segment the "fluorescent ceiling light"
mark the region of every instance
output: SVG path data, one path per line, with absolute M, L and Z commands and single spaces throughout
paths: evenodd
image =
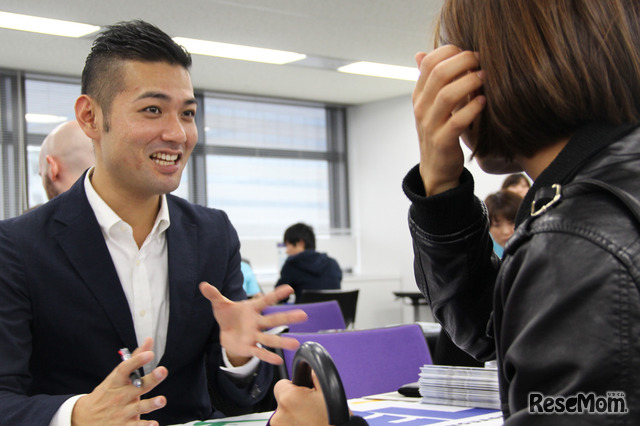
M 33 32 L 45 34 L 77 38 L 98 31 L 101 27 L 91 25 L 73 22 L 32 16 L 5 12 L 0 12 L 0 27 L 9 29 Z
M 50 124 L 61 123 L 67 121 L 67 117 L 54 115 L 43 114 L 27 113 L 25 116 L 26 121 L 30 123 L 46 124 Z
M 413 81 L 417 81 L 419 75 L 419 71 L 417 68 L 368 62 L 356 62 L 339 68 L 338 71 L 348 73 L 371 76 L 397 79 Z
M 201 40 L 179 37 L 172 39 L 177 43 L 185 47 L 190 53 L 195 54 L 250 61 L 274 64 L 284 64 L 304 59 L 307 55 L 292 52 L 253 47 Z

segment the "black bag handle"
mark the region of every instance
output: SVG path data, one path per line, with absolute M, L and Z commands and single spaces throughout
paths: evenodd
M 294 356 L 292 364 L 293 377 L 292 382 L 293 384 L 310 388 L 314 388 L 311 372 L 316 372 L 326 404 L 329 424 L 334 425 L 341 425 L 347 423 L 350 419 L 350 414 L 344 389 L 340 376 L 331 357 L 325 348 L 317 342 L 305 342 L 299 347 Z M 266 425 L 270 426 L 270 418 Z
M 329 424 L 334 425 L 340 425 L 349 421 L 350 415 L 345 392 L 340 376 L 331 357 L 324 347 L 315 342 L 305 342 L 299 348 L 294 356 L 292 365 L 293 377 L 292 382 L 296 385 L 313 388 L 313 384 L 311 375 L 311 371 L 316 372 L 326 402 Z

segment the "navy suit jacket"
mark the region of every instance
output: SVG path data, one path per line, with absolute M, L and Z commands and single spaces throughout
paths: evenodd
M 91 392 L 120 362 L 118 351 L 121 347 L 137 348 L 137 340 L 128 304 L 100 228 L 85 194 L 82 177 L 71 189 L 38 208 L 21 216 L 0 222 L 0 423 L 34 425 L 47 425 L 62 403 L 72 395 Z M 157 419 L 162 425 L 215 417 L 207 390 L 207 372 L 214 388 L 238 404 L 246 406 L 258 402 L 271 382 L 272 369 L 263 362 L 252 383 L 236 384 L 218 368 L 221 364 L 219 332 L 210 303 L 200 292 L 198 286 L 201 281 L 208 281 L 232 300 L 244 299 L 238 237 L 224 212 L 192 204 L 169 194 L 167 198 L 171 224 L 167 231 L 170 310 L 166 349 L 159 363 L 169 370 L 168 378 L 144 397 L 166 395 L 167 406 L 142 418 Z

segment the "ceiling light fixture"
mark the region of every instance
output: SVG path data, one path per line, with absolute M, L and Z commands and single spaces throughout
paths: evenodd
M 417 68 L 384 64 L 369 62 L 356 62 L 341 67 L 336 70 L 347 73 L 363 75 L 412 81 L 417 81 L 419 75 L 419 71 Z
M 172 40 L 185 47 L 190 53 L 195 54 L 242 60 L 274 64 L 284 64 L 297 61 L 306 58 L 306 55 L 293 52 L 261 48 L 202 40 L 180 37 L 176 37 Z
M 61 123 L 67 120 L 68 118 L 64 116 L 51 115 L 47 114 L 27 113 L 25 116 L 25 120 L 30 123 L 39 124 L 50 124 Z
M 5 12 L 0 12 L 0 27 L 9 29 L 39 33 L 60 36 L 78 38 L 92 33 L 98 31 L 101 27 L 80 23 L 32 16 Z

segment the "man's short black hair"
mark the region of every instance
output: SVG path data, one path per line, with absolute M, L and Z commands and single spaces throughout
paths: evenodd
M 294 245 L 300 241 L 304 242 L 306 251 L 310 249 L 315 250 L 315 235 L 312 227 L 303 223 L 297 223 L 292 225 L 285 231 L 284 236 L 284 242 Z
M 141 20 L 132 20 L 108 26 L 94 41 L 91 51 L 87 57 L 82 74 L 81 91 L 95 99 L 101 107 L 106 118 L 110 110 L 111 104 L 117 93 L 122 90 L 124 83 L 119 69 L 125 61 L 160 62 L 181 66 L 188 70 L 192 62 L 191 56 L 184 48 L 173 41 L 171 37 L 154 25 Z

